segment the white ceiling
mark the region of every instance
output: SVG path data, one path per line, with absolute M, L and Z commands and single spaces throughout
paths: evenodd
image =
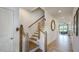
M 66 18 L 64 19 L 71 17 L 73 15 L 73 11 L 74 7 L 44 7 L 51 16 L 56 18 L 59 19 L 63 19 Z M 24 7 L 24 9 L 26 9 L 30 11 L 33 11 L 37 9 L 39 7 Z M 58 13 L 59 10 L 63 11 L 60 13 Z
M 39 7 L 23 7 L 23 9 L 25 9 L 29 11 L 33 11 Z
M 49 13 L 51 15 L 57 17 L 61 15 L 61 16 L 64 15 L 62 16 L 67 15 L 72 15 L 73 11 L 73 8 L 75 7 L 44 7 Z M 23 8 L 28 10 L 31 11 L 32 11 L 38 8 L 39 7 L 23 7 Z M 63 13 L 58 13 L 58 10 L 61 10 L 62 12 Z
M 45 8 L 51 16 L 55 17 L 56 18 L 63 17 L 72 16 L 73 12 L 73 8 L 75 7 L 45 7 Z M 60 13 L 58 13 L 58 9 L 59 10 L 63 11 Z

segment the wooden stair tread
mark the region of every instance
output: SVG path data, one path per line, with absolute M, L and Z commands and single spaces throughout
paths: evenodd
M 32 40 L 28 40 L 31 42 L 32 42 L 37 45 L 38 43 L 39 42 Z
M 33 33 L 36 34 L 40 34 L 37 32 Z
M 38 37 L 38 35 L 31 35 L 34 37 Z
M 37 47 L 37 44 L 33 43 L 34 42 L 29 41 L 29 50 L 31 50 Z
M 29 39 L 37 41 L 37 39 L 33 37 L 29 38 Z

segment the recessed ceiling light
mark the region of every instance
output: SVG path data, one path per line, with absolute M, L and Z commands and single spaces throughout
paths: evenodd
M 61 13 L 63 11 L 59 10 L 58 9 L 58 13 Z

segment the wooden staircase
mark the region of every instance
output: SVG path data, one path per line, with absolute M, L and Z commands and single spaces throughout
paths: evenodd
M 19 31 L 20 35 L 20 40 L 19 45 L 20 43 L 19 48 L 20 46 L 19 51 L 21 52 L 25 51 L 28 52 L 46 52 L 47 50 L 47 46 L 46 48 L 47 42 L 47 34 L 46 33 L 48 32 L 44 32 L 40 30 L 44 30 L 44 26 L 45 22 L 44 15 L 41 17 L 29 26 L 28 27 L 29 32 L 30 31 L 34 31 L 36 32 L 32 32 L 35 34 L 31 35 L 32 33 L 31 32 L 25 33 L 24 30 L 22 23 L 20 27 L 21 28 L 17 28 L 16 31 Z M 40 42 L 41 40 L 41 36 L 40 38 L 41 34 L 40 33 L 42 32 L 45 37 L 44 36 L 45 42 L 45 44 L 41 44 Z M 41 46 L 43 45 L 45 49 L 42 49 Z M 34 25 L 37 25 L 33 28 L 30 28 Z M 23 41 L 24 39 L 22 38 L 25 38 L 25 41 Z M 24 44 L 25 46 L 23 46 L 23 42 Z M 29 35 L 30 33 L 31 37 Z M 25 49 L 22 48 L 24 47 Z M 44 50 L 45 50 L 46 51 L 44 51 Z
M 42 52 L 42 51 L 39 47 L 39 41 L 38 36 L 39 38 L 39 34 L 40 33 L 36 32 L 31 36 L 33 37 L 29 38 L 29 52 Z
M 40 42 L 41 40 L 40 40 L 40 32 L 41 30 L 44 30 L 45 22 L 46 19 L 44 18 L 44 15 L 37 20 L 28 27 L 31 30 L 33 29 L 35 31 L 34 34 L 31 35 L 31 37 L 29 38 L 29 52 L 43 52 L 44 51 L 44 49 L 42 49 L 40 46 L 41 46 L 41 43 Z M 35 27 L 34 27 L 31 29 L 32 26 L 34 25 Z M 43 33 L 44 35 L 46 35 Z M 45 38 L 47 40 L 47 39 Z M 35 25 L 36 25 L 36 26 Z M 34 28 L 34 29 L 33 28 Z M 41 49 L 42 49 L 42 50 Z

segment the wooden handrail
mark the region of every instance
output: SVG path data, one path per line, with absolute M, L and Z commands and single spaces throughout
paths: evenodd
M 19 44 L 19 51 L 22 52 L 23 50 L 22 51 L 23 45 L 22 46 L 23 42 L 23 36 L 26 36 L 26 32 L 25 34 L 24 30 L 22 23 L 20 26 L 21 27 L 16 29 L 19 30 L 19 35 L 20 39 Z
M 41 17 L 29 26 L 28 25 L 29 28 L 39 21 L 41 19 L 45 16 L 44 15 Z

